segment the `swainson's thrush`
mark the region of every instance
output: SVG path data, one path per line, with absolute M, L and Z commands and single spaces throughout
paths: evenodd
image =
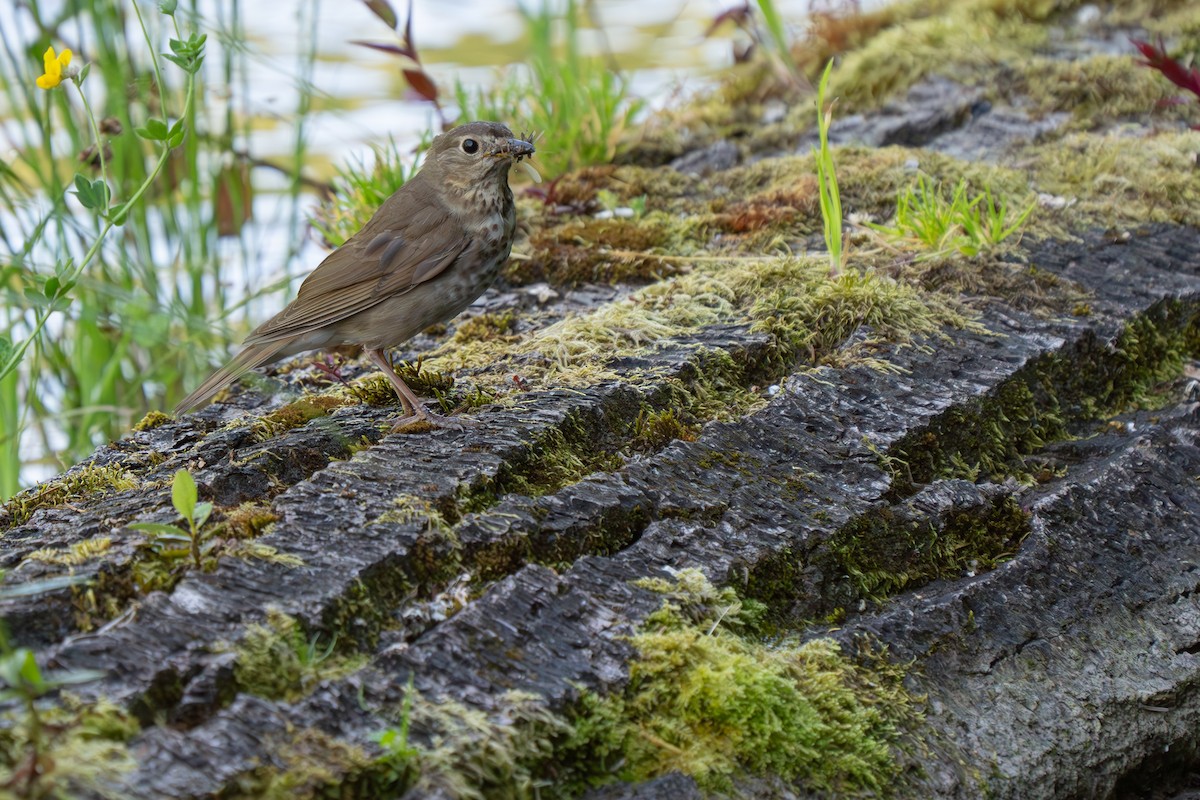
M 535 152 L 531 142 L 516 138 L 508 127 L 495 122 L 472 122 L 435 137 L 420 171 L 387 199 L 365 226 L 329 256 L 303 281 L 295 300 L 248 336 L 240 353 L 176 406 L 177 414 L 198 405 L 245 372 L 287 356 L 316 349 L 359 344 L 391 382 L 408 414 L 439 426 L 447 420 L 429 411 L 391 366 L 383 350 L 400 345 L 428 326 L 449 320 L 466 308 L 489 287 L 510 253 L 515 231 L 515 209 L 507 178 L 510 166 Z

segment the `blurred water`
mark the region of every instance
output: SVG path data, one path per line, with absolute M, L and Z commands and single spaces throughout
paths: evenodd
M 414 138 L 429 125 L 429 104 L 404 100 L 395 57 L 350 44 L 351 40 L 395 41 L 390 31 L 360 2 L 317 3 L 315 88 L 341 101 L 354 100 L 352 109 L 315 113 L 309 131 L 312 148 L 340 162 L 350 150 L 365 151 L 371 143 L 393 136 L 399 139 Z M 719 11 L 737 3 L 712 0 L 649 2 L 642 0 L 597 0 L 592 5 L 604 36 L 593 28 L 586 40 L 597 53 L 609 48 L 619 66 L 630 74 L 633 92 L 655 106 L 668 102 L 678 90 L 693 91 L 705 85 L 712 73 L 731 64 L 731 30 L 722 30 L 718 36 L 705 39 L 704 32 Z M 453 3 L 417 0 L 413 4 L 413 34 L 428 72 L 445 91 L 458 80 L 471 87 L 493 83 L 499 68 L 521 61 L 522 20 L 514 0 L 459 0 Z M 265 63 L 251 86 L 250 108 L 264 116 L 294 108 L 296 87 L 291 75 L 277 66 L 296 63 L 309 21 L 303 5 L 267 3 L 249 3 L 241 11 L 249 35 L 265 60 L 275 63 L 275 70 Z M 289 152 L 290 140 L 285 124 L 262 132 L 255 144 L 257 152 Z M 775 0 L 784 18 L 798 26 L 802 22 L 807 0 Z M 395 3 L 403 26 L 404 4 Z

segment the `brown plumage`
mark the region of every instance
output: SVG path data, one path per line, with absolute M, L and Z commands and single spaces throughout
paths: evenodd
M 390 366 L 383 350 L 398 346 L 426 327 L 453 318 L 486 290 L 509 255 L 515 232 L 515 210 L 507 179 L 510 166 L 535 152 L 533 143 L 516 138 L 506 126 L 492 122 L 472 122 L 434 138 L 421 170 L 386 201 L 362 229 L 332 253 L 304 280 L 294 301 L 248 336 L 240 352 L 177 405 L 177 415 L 205 401 L 245 372 L 293 354 L 328 347 L 360 344 L 391 381 L 408 413 L 438 425 L 446 420 L 429 411 Z

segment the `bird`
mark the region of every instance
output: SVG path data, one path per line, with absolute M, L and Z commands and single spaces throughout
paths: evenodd
M 396 429 L 421 419 L 434 427 L 463 427 L 463 423 L 431 412 L 394 370 L 384 350 L 399 346 L 426 327 L 451 320 L 488 289 L 509 257 L 516 230 L 516 211 L 508 179 L 510 167 L 536 152 L 531 136 L 516 137 L 505 124 L 475 120 L 434 137 L 420 170 L 384 202 L 362 229 L 326 257 L 302 283 L 294 300 L 248 335 L 239 352 L 176 406 L 177 416 L 201 404 L 246 372 L 289 356 L 313 350 L 359 345 L 393 385 L 407 416 L 396 423 Z

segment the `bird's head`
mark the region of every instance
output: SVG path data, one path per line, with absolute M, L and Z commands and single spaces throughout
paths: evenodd
M 453 182 L 467 185 L 498 176 L 507 176 L 508 169 L 523 158 L 534 155 L 535 150 L 533 142 L 522 138 L 516 138 L 510 129 L 501 123 L 478 121 L 458 126 L 434 138 L 426 157 L 424 171 L 432 167 Z

